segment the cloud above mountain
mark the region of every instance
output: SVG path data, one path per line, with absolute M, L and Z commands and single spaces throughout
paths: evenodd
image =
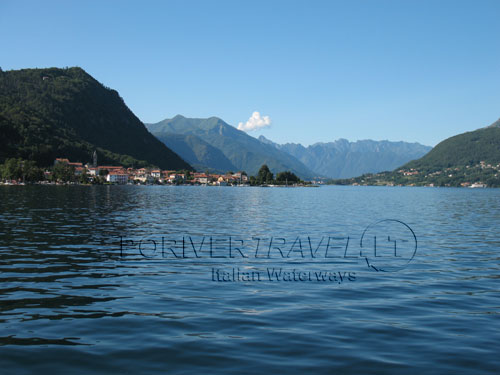
M 240 122 L 238 125 L 238 130 L 241 130 L 246 132 L 260 129 L 271 126 L 271 120 L 269 116 L 261 116 L 261 114 L 257 111 L 255 111 L 246 123 Z

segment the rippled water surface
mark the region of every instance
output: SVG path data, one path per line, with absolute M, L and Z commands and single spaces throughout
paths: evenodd
M 360 187 L 279 188 L 108 186 L 0 186 L 0 367 L 2 373 L 218 373 L 411 374 L 492 374 L 500 372 L 500 238 L 500 189 L 459 189 Z

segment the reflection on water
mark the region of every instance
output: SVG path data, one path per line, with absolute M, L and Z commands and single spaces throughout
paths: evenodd
M 282 189 L 187 187 L 80 186 L 0 186 L 0 365 L 9 373 L 60 371 L 65 372 L 193 373 L 210 368 L 217 373 L 313 372 L 318 373 L 414 373 L 422 371 L 440 373 L 496 373 L 500 367 L 497 348 L 500 337 L 499 248 L 500 190 L 361 187 L 324 187 L 317 189 Z M 308 237 L 314 247 L 324 238 L 349 238 L 349 250 L 358 255 L 362 232 L 371 224 L 382 219 L 398 219 L 409 225 L 418 239 L 418 251 L 407 267 L 395 272 L 378 272 L 368 267 L 364 259 L 308 259 Z M 120 255 L 120 237 L 129 240 L 154 239 L 159 247 L 162 238 L 208 238 L 227 238 L 262 239 L 274 257 L 257 259 L 250 257 L 177 259 L 173 256 L 147 259 L 135 247 Z M 293 259 L 281 256 L 283 237 L 288 245 L 300 237 L 303 254 L 295 248 Z M 265 278 L 269 269 L 290 273 L 288 277 L 270 281 Z M 262 272 L 262 281 L 241 280 L 241 274 Z M 219 281 L 216 273 L 232 275 L 234 269 L 237 281 Z M 330 272 L 331 281 L 317 281 L 315 272 Z M 349 271 L 356 275 L 348 281 Z

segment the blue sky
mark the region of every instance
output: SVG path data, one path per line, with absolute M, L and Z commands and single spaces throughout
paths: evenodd
M 500 118 L 500 1 L 409 1 L 366 0 L 362 1 L 188 1 L 44 1 L 0 0 L 0 67 L 4 70 L 37 67 L 80 66 L 104 84 L 117 90 L 134 113 L 144 122 L 155 122 L 181 114 L 190 117 L 218 116 L 234 126 L 247 121 L 255 110 L 270 118 L 271 126 L 248 133 L 254 136 L 262 134 L 278 143 L 299 142 L 306 145 L 340 138 L 406 141 L 433 145 L 450 136 L 487 125 Z

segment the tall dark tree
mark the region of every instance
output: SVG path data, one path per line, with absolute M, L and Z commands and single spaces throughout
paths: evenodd
M 272 183 L 273 179 L 273 174 L 270 170 L 268 166 L 265 164 L 260 168 L 256 178 L 258 183 Z

